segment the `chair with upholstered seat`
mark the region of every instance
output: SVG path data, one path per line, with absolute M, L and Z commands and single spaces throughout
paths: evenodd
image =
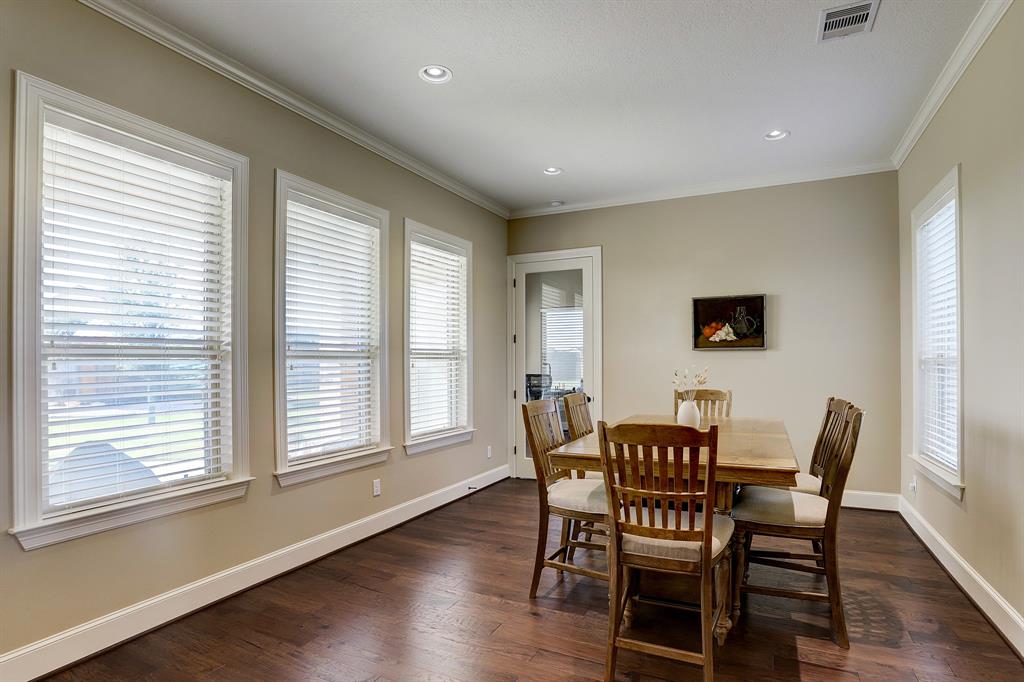
M 572 551 L 578 548 L 605 551 L 605 545 L 588 540 L 580 541 L 573 525 L 607 523 L 607 500 L 603 479 L 573 478 L 571 471 L 552 467 L 548 452 L 567 442 L 562 431 L 556 403 L 552 400 L 534 400 L 522 405 L 526 434 L 534 465 L 539 490 L 540 514 L 535 562 L 529 597 L 535 598 L 542 569 L 546 567 L 604 580 L 608 579 L 606 573 L 572 563 Z M 552 555 L 547 555 L 548 526 L 551 515 L 562 518 L 561 540 L 559 548 Z
M 730 417 L 732 406 L 732 390 L 704 389 L 697 389 L 691 398 L 696 403 L 702 418 L 717 417 Z M 674 401 L 673 414 L 677 414 L 680 403 L 685 399 L 683 394 L 691 391 L 674 390 Z
M 744 486 L 733 507 L 732 516 L 736 524 L 737 546 L 736 573 L 733 617 L 738 617 L 739 598 L 743 592 L 824 602 L 831 606 L 831 636 L 840 647 L 849 648 L 838 570 L 837 531 L 842 497 L 855 452 L 864 411 L 849 403 L 844 409 L 842 423 L 837 436 L 829 441 L 830 445 L 821 452 L 821 479 L 820 494 L 807 493 L 794 490 L 756 486 Z M 827 593 L 823 593 L 750 584 L 748 567 L 751 562 L 773 567 L 826 576 Z M 751 549 L 753 535 L 810 540 L 814 545 L 814 553 Z M 813 561 L 814 565 L 798 562 Z
M 717 458 L 718 426 L 713 424 L 707 432 L 685 426 L 625 424 L 611 427 L 600 421 L 598 427 L 602 467 L 606 481 L 609 514 L 609 633 L 605 680 L 613 680 L 618 649 L 624 648 L 702 666 L 704 681 L 713 679 L 713 637 L 720 620 L 729 617 L 732 519 L 713 512 Z M 635 572 L 643 570 L 697 577 L 700 585 L 700 607 L 689 607 L 700 612 L 701 650 L 697 652 L 674 648 L 620 635 L 624 614 L 637 586 Z M 703 481 L 699 481 L 701 450 L 707 451 Z

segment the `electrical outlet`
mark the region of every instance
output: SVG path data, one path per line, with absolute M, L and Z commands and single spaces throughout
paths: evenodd
M 376 497 L 381 495 L 381 479 L 373 479 L 373 496 Z
M 917 489 L 917 476 L 915 473 L 911 478 L 909 485 L 909 489 L 911 493 L 916 493 Z
M 488 445 L 490 446 L 487 446 L 487 458 L 492 458 L 492 446 Z

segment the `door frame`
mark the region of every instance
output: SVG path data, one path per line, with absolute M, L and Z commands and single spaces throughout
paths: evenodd
M 604 402 L 603 379 L 603 308 L 602 295 L 603 283 L 601 246 L 587 247 L 509 255 L 507 259 L 507 330 L 506 343 L 507 369 L 506 386 L 508 447 L 507 456 L 510 476 L 517 479 L 518 454 L 516 450 L 516 419 L 521 419 L 521 410 L 517 410 L 518 398 L 512 395 L 517 386 L 515 371 L 516 349 L 512 339 L 515 332 L 515 293 L 513 282 L 516 264 L 555 261 L 573 258 L 590 258 L 592 262 L 592 312 L 593 328 L 594 384 L 599 397 L 598 408 L 602 407 Z M 591 416 L 595 421 L 601 419 L 600 408 Z

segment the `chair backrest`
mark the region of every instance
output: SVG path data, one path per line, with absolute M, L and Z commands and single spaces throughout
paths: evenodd
M 694 400 L 703 418 L 714 417 L 731 417 L 732 399 L 732 390 L 702 389 L 697 389 L 694 394 Z M 684 391 L 674 390 L 674 400 L 673 415 L 677 412 L 680 404 L 683 400 Z
M 546 454 L 566 442 L 561 426 L 556 403 L 552 400 L 535 400 L 524 403 L 522 407 L 525 429 L 538 481 L 542 486 L 549 485 L 556 480 L 572 475 L 567 471 L 553 469 Z
M 702 554 L 704 565 L 710 565 L 711 556 L 717 458 L 718 426 L 713 424 L 707 432 L 686 426 L 626 424 L 610 427 L 602 420 L 598 425 L 601 458 L 609 500 L 610 517 L 617 547 L 622 533 L 672 540 L 698 541 L 702 543 Z M 702 481 L 700 462 L 702 447 L 707 452 Z M 698 505 L 704 511 L 702 524 L 697 524 L 696 516 Z
M 827 401 L 825 415 L 812 453 L 812 457 L 809 469 L 810 474 L 821 478 L 827 466 L 827 460 L 835 454 L 840 446 L 843 433 L 846 426 L 846 414 L 851 405 L 848 401 L 831 396 Z
M 864 411 L 853 404 L 849 404 L 844 416 L 844 422 L 839 444 L 834 455 L 826 459 L 826 464 L 822 477 L 821 496 L 829 500 L 826 525 L 837 521 L 842 498 L 857 446 Z
M 588 405 L 588 399 L 585 393 L 575 392 L 563 396 L 563 406 L 566 417 L 570 439 L 575 440 L 593 432 L 594 430 Z

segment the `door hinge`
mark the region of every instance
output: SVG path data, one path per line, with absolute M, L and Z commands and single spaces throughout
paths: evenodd
M 513 288 L 516 288 L 517 281 L 516 278 L 513 278 Z
M 517 397 L 517 390 L 514 389 L 513 394 L 513 398 L 516 399 Z
M 513 447 L 513 454 L 517 454 L 517 447 L 515 444 Z
M 513 337 L 513 343 L 514 345 L 517 341 L 517 336 L 514 332 Z

